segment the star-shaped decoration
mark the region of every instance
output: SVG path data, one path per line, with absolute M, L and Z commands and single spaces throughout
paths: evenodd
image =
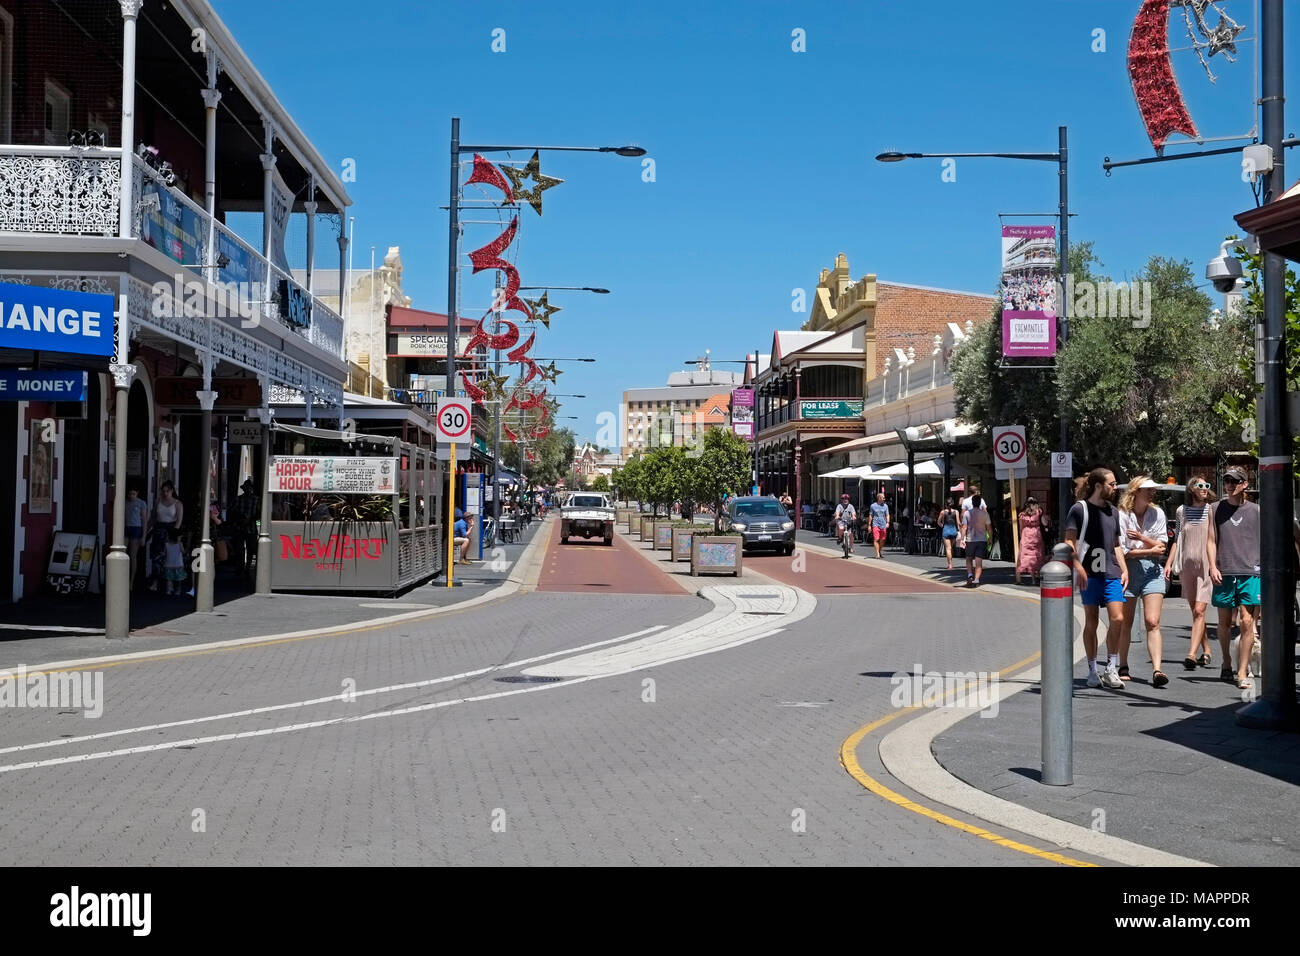
M 550 317 L 554 312 L 562 311 L 562 307 L 551 306 L 548 301 L 548 292 L 544 292 L 537 300 L 523 299 L 533 311 L 533 318 L 542 323 L 548 330 Z
M 505 388 L 509 376 L 487 373 L 480 382 L 480 386 L 490 399 L 494 401 L 504 398 Z
M 556 383 L 559 374 L 563 374 L 563 371 L 556 368 L 554 360 L 547 366 L 542 366 L 542 377 L 548 381 Z
M 541 174 L 539 155 L 536 150 L 528 162 L 522 169 L 504 164 L 501 169 L 510 180 L 515 198 L 528 202 L 539 216 L 542 214 L 542 192 L 563 182 L 563 180 Z M 531 179 L 535 184 L 531 189 L 523 189 L 523 183 Z

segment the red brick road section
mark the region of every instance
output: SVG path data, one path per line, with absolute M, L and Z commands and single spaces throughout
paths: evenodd
M 874 558 L 863 561 L 856 557 L 863 552 L 859 544 L 855 549 L 855 559 L 846 560 L 842 557 L 831 557 L 798 548 L 793 556 L 752 553 L 744 557 L 744 566 L 782 583 L 798 587 L 817 595 L 850 595 L 896 593 L 941 593 L 956 594 L 961 592 L 952 586 L 886 570 L 872 565 Z
M 559 542 L 560 521 L 555 521 L 550 532 L 537 589 L 543 591 L 672 595 L 684 597 L 690 596 L 663 572 L 634 552 L 635 545 L 616 532 L 612 546 L 606 546 L 601 539 L 571 538 L 567 545 Z

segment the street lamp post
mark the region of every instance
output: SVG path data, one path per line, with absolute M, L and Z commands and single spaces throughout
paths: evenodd
M 1058 151 L 1053 153 L 997 152 L 955 153 L 908 153 L 893 151 L 878 154 L 876 159 L 881 162 L 896 162 L 913 158 L 995 158 L 1055 162 L 1058 167 L 1059 198 L 1058 202 L 1059 234 L 1059 259 L 1062 276 L 1069 267 L 1068 220 L 1068 161 L 1067 126 L 1060 126 L 1058 130 L 1059 144 Z M 1062 534 L 1070 505 L 1071 478 L 1058 480 L 1058 528 Z M 1058 321 L 1061 349 L 1068 340 L 1068 319 L 1069 307 L 1062 296 L 1058 294 Z M 1064 409 L 1060 409 L 1060 451 L 1066 452 L 1070 450 L 1069 430 Z
M 646 150 L 637 146 L 601 147 L 564 146 L 491 145 L 465 145 L 460 142 L 460 118 L 454 116 L 451 121 L 450 160 L 448 278 L 448 335 L 446 365 L 446 395 L 456 396 L 456 363 L 458 319 L 457 273 L 459 264 L 460 200 L 459 165 L 462 154 L 520 151 L 573 151 L 610 153 L 627 157 L 645 156 Z M 499 513 L 499 504 L 494 506 L 494 513 Z M 494 504 L 498 498 L 494 487 Z

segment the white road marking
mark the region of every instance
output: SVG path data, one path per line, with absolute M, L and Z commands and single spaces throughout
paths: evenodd
M 598 673 L 570 677 L 556 682 L 486 694 L 301 723 L 45 759 L 0 766 L 2 773 L 199 746 L 204 744 L 233 741 L 431 711 L 464 703 L 479 702 L 563 687 L 711 653 L 780 633 L 782 628 L 759 630 L 771 620 L 760 624 L 744 620 L 747 612 L 771 609 L 772 601 L 768 594 L 750 593 L 773 589 L 749 585 L 705 587 L 699 593 L 714 603 L 715 609 L 695 621 L 673 628 L 661 636 L 662 625 L 629 635 L 539 656 L 527 661 L 408 684 L 356 692 L 356 696 L 429 685 L 596 648 L 633 639 L 638 650 L 620 658 L 623 667 L 616 667 L 612 659 L 593 663 L 588 654 L 571 659 L 597 665 Z M 809 593 L 783 586 L 776 603 L 790 612 L 785 616 L 790 623 L 805 618 L 815 609 L 816 601 Z M 281 705 L 207 718 L 196 718 L 163 726 L 175 726 L 343 699 L 342 694 L 307 702 Z M 62 739 L 23 746 L 21 750 L 69 743 L 75 738 Z M 82 739 L 141 731 L 148 728 L 135 728 Z
M 0 748 L 0 754 L 5 754 L 73 744 L 132 734 L 149 732 L 216 721 L 243 717 L 334 702 L 349 702 L 344 693 L 334 695 L 219 714 L 84 735 Z M 656 625 L 649 628 L 618 637 L 520 660 L 427 680 L 354 691 L 351 695 L 357 698 L 426 687 L 479 676 L 497 671 L 509 670 L 555 657 L 594 649 L 615 643 L 644 636 L 665 629 L 667 625 Z
M 103 629 L 68 626 L 40 625 L 26 625 L 6 623 L 0 625 L 0 630 L 7 630 L 60 633 L 95 635 L 104 635 Z

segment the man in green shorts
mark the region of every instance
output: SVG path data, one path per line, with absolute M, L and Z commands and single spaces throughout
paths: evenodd
M 1226 496 L 1212 506 L 1207 540 L 1208 562 L 1213 588 L 1212 603 L 1218 610 L 1218 635 L 1223 655 L 1222 679 L 1229 682 L 1235 681 L 1239 689 L 1247 690 L 1254 687 L 1247 672 L 1255 640 L 1260 598 L 1260 510 L 1258 505 L 1246 499 L 1247 477 L 1243 469 L 1231 467 L 1221 476 Z M 1241 610 L 1237 671 L 1234 675 L 1229 664 L 1233 611 L 1239 606 Z

